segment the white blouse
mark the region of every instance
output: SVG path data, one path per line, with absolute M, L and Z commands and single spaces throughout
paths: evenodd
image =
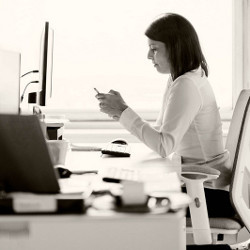
M 144 120 L 129 107 L 123 111 L 119 121 L 124 127 L 150 148 L 161 156 L 166 157 L 174 152 L 182 156 L 183 161 L 187 160 L 188 162 L 193 161 L 206 161 L 218 155 L 223 154 L 224 150 L 222 135 L 222 125 L 217 105 L 213 91 L 209 82 L 202 69 L 198 68 L 179 77 L 175 81 L 169 80 L 163 98 L 162 107 L 159 113 L 155 126 L 153 126 Z

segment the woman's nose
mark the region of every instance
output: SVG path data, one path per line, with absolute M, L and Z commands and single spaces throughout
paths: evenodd
M 148 59 L 152 59 L 153 58 L 151 50 L 149 50 L 147 56 Z

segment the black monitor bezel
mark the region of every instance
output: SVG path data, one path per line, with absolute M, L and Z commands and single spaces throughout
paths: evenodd
M 49 43 L 50 35 L 52 36 L 53 34 L 49 34 L 50 30 L 50 26 L 48 21 L 45 22 L 44 32 L 41 39 L 42 39 L 41 43 L 42 43 L 41 47 L 40 56 L 40 70 L 43 72 L 40 72 L 40 81 L 41 81 L 40 85 L 41 89 L 38 93 L 38 102 L 37 104 L 41 106 L 46 106 L 47 104 L 48 98 L 51 97 L 52 93 L 52 79 L 53 61 L 53 42 L 49 45 Z M 51 69 L 48 69 L 48 64 L 49 56 L 51 56 Z M 48 71 L 51 70 L 50 76 L 51 78 L 48 83 Z M 49 51 L 49 46 L 51 46 L 52 46 L 52 51 Z M 51 53 L 51 55 L 48 54 Z M 50 86 L 47 85 L 50 84 Z M 50 93 L 47 92 L 49 91 Z

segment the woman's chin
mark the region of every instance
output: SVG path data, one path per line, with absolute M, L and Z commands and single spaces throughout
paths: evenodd
M 156 69 L 159 73 L 164 74 L 169 74 L 171 73 L 167 70 L 162 70 L 161 68 L 157 67 L 156 68 Z

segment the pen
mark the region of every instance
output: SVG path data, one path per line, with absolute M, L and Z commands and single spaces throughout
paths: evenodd
M 98 95 L 100 93 L 95 87 L 94 89 Z

